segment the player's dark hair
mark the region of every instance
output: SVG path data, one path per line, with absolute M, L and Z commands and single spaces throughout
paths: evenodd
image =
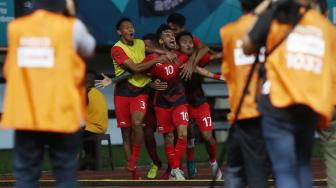
M 184 36 L 190 36 L 192 39 L 193 35 L 189 32 L 187 31 L 183 31 L 179 33 L 176 35 L 176 42 L 179 43 L 180 39 Z
M 158 39 L 157 35 L 154 33 L 149 33 L 145 35 L 142 37 L 142 40 L 146 40 L 155 41 L 155 43 Z
M 115 26 L 117 31 L 118 30 L 119 30 L 123 22 L 128 22 L 133 23 L 131 19 L 126 17 L 122 18 L 117 22 Z
M 172 23 L 179 26 L 180 27 L 184 27 L 186 20 L 186 19 L 182 14 L 178 13 L 174 13 L 170 15 L 169 15 L 167 19 L 167 23 Z
M 169 25 L 163 24 L 161 24 L 157 30 L 156 33 L 157 37 L 160 38 L 163 33 L 168 30 L 169 30 L 171 29 L 167 26 Z

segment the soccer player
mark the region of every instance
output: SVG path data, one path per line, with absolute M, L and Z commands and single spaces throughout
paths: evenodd
M 261 128 L 260 115 L 257 109 L 255 100 L 256 96 L 256 86 L 257 74 L 254 74 L 247 95 L 244 100 L 236 125 L 232 125 L 227 142 L 227 162 L 224 175 L 225 179 L 225 187 L 243 187 L 247 186 L 253 188 L 265 188 L 269 187 L 267 180 L 269 169 L 268 157 L 265 144 L 262 135 Z M 255 56 L 247 56 L 243 54 L 242 47 L 242 43 L 241 39 L 249 29 L 247 23 L 250 23 L 253 18 L 252 11 L 261 1 L 259 0 L 241 0 L 241 7 L 244 13 L 238 20 L 224 26 L 220 29 L 220 33 L 222 41 L 223 56 L 222 67 L 222 75 L 226 78 L 229 94 L 229 100 L 231 112 L 228 116 L 229 123 L 232 123 L 241 97 L 243 94 L 243 89 L 245 85 L 246 78 L 255 60 Z
M 157 128 L 157 122 L 153 104 L 154 97 L 155 91 L 163 91 L 167 89 L 167 84 L 166 82 L 162 82 L 158 79 L 154 80 L 156 81 L 151 82 L 148 100 L 148 109 L 146 114 L 144 124 L 146 125 L 143 127 L 144 133 L 144 139 L 146 148 L 149 155 L 152 161 L 150 168 L 150 169 L 147 174 L 147 178 L 152 179 L 156 178 L 158 170 L 162 167 L 162 163 L 160 158 L 157 152 L 157 146 L 154 134 Z
M 181 76 L 186 80 L 190 80 L 193 72 L 195 72 L 195 68 L 198 63 L 202 61 L 200 60 L 205 57 L 219 58 L 223 55 L 221 54 L 213 51 L 203 43 L 195 36 L 192 37 L 195 50 L 194 50 L 193 54 L 189 56 L 188 62 L 183 65 L 182 66 Z M 177 34 L 181 32 L 185 31 L 185 25 L 186 19 L 182 14 L 178 13 L 174 13 L 169 16 L 168 15 L 167 21 L 166 21 L 169 27 Z M 194 149 L 194 138 L 193 134 L 189 134 L 188 137 L 188 141 L 187 158 L 191 159 L 195 157 L 193 157 Z M 188 162 L 187 165 L 190 177 L 192 177 L 197 174 L 196 173 L 196 167 L 194 162 Z M 193 126 L 188 127 L 190 133 L 193 133 Z
M 144 139 L 146 148 L 149 155 L 152 160 L 151 166 L 150 169 L 147 174 L 147 178 L 152 179 L 156 178 L 158 170 L 162 167 L 162 163 L 160 157 L 158 156 L 155 137 L 154 136 L 154 131 L 155 133 L 157 127 L 156 120 L 153 103 L 154 98 L 155 90 L 162 91 L 163 91 L 168 88 L 167 87 L 167 83 L 166 82 L 162 82 L 158 79 L 157 79 L 151 83 L 148 100 L 148 108 L 147 112 L 145 116 L 145 123 L 144 121 L 145 126 L 143 127 L 144 131 Z M 147 49 L 155 49 L 156 51 L 160 51 L 164 53 L 166 52 L 164 51 L 159 49 L 158 44 L 157 38 L 156 34 L 152 33 L 149 33 L 142 37 L 142 39 L 143 39 Z
M 145 145 L 148 153 L 152 160 L 151 167 L 147 174 L 147 178 L 153 179 L 157 176 L 157 172 L 162 165 L 161 161 L 157 153 L 156 142 L 154 137 L 154 133 L 156 129 L 156 119 L 152 103 L 153 98 L 154 90 L 165 90 L 167 87 L 167 83 L 156 80 L 150 83 L 150 87 L 148 93 L 148 106 L 147 112 L 144 118 L 144 124 L 143 128 Z M 110 84 L 120 82 L 132 76 L 132 73 L 125 71 L 120 75 L 111 79 L 111 78 L 103 74 L 102 73 L 103 79 L 101 80 L 96 80 L 95 86 L 98 88 L 104 88 Z M 142 38 L 145 44 L 146 48 L 154 49 L 160 53 L 166 53 L 158 48 L 157 43 L 157 39 L 155 34 L 150 33 L 146 35 Z
M 180 169 L 179 168 L 186 146 L 187 127 L 189 123 L 187 104 L 183 82 L 178 74 L 180 65 L 186 62 L 189 57 L 176 51 L 176 43 L 173 31 L 166 25 L 161 25 L 157 32 L 160 46 L 163 50 L 175 52 L 179 60 L 180 64 L 168 64 L 164 62 L 157 64 L 150 69 L 149 72 L 152 76 L 168 83 L 168 88 L 164 91 L 156 91 L 154 102 L 159 132 L 164 134 L 165 142 L 165 150 L 168 161 L 171 168 L 171 177 L 178 180 L 182 180 L 185 179 Z M 145 61 L 149 61 L 158 57 L 158 54 L 151 54 L 146 57 Z M 174 134 L 173 132 L 176 128 L 178 137 L 175 148 L 174 147 Z
M 199 74 L 193 74 L 190 80 L 184 82 L 185 89 L 188 102 L 188 111 L 190 119 L 193 119 L 198 127 L 204 140 L 206 144 L 206 149 L 208 153 L 209 157 L 209 162 L 212 168 L 212 176 L 217 179 L 221 179 L 222 175 L 221 171 L 218 166 L 216 159 L 216 142 L 212 134 L 213 127 L 209 105 L 203 91 L 202 87 L 203 77 Z M 188 55 L 190 58 L 195 50 L 193 41 L 193 37 L 191 33 L 185 31 L 181 31 L 176 37 L 179 49 L 182 53 Z M 187 158 L 188 176 L 191 178 L 196 176 L 196 168 L 194 158 L 194 139 L 190 138 L 192 139 L 188 139 L 187 154 Z M 207 65 L 210 61 L 217 57 L 208 53 L 201 59 L 197 66 L 203 67 Z M 221 75 L 213 74 L 213 79 L 220 79 Z M 188 128 L 192 128 L 191 126 Z
M 148 85 L 151 81 L 149 77 L 141 73 L 155 64 L 163 60 L 167 60 L 167 55 L 162 55 L 158 58 L 149 62 L 141 63 L 145 57 L 145 46 L 143 41 L 139 39 L 134 39 L 135 30 L 132 21 L 128 18 L 123 18 L 117 22 L 116 26 L 117 32 L 120 36 L 120 40 L 112 47 L 111 52 L 114 64 L 116 76 L 119 76 L 127 70 L 135 74 L 131 76 L 131 77 L 124 81 L 116 83 L 114 96 L 115 110 L 118 127 L 121 128 L 124 148 L 127 161 L 127 169 L 132 172 L 133 179 L 139 179 L 140 177 L 136 169 L 136 164 L 139 156 L 140 146 L 143 139 L 143 129 L 142 129 L 144 117 L 147 109 Z
M 187 103 L 183 84 L 178 74 L 179 66 L 187 60 L 187 57 L 181 54 L 177 54 L 180 64 L 167 64 L 163 61 L 159 64 L 157 64 L 150 69 L 149 72 L 152 76 L 168 83 L 168 88 L 164 91 L 157 91 L 155 94 L 154 105 L 157 121 L 158 131 L 164 135 L 165 149 L 166 156 L 169 164 L 172 169 L 171 172 L 171 178 L 177 180 L 183 180 L 185 179 L 182 172 L 179 168 L 182 158 L 186 148 L 187 140 L 187 127 L 189 122 L 187 108 Z M 168 51 L 172 51 L 176 49 L 176 43 L 173 31 L 166 25 L 161 25 L 156 32 L 159 39 L 159 44 L 162 49 Z M 145 61 L 151 61 L 158 58 L 159 55 L 153 53 L 146 57 Z M 178 137 L 176 145 L 174 147 L 174 135 L 173 131 L 177 128 Z
M 256 53 L 261 46 L 265 45 L 267 54 L 265 66 L 266 74 L 263 78 L 264 82 L 258 104 L 259 109 L 262 114 L 262 131 L 271 161 L 277 188 L 304 188 L 313 187 L 310 163 L 316 127 L 325 128 L 332 117 L 334 106 L 334 96 L 333 89 L 335 77 L 335 41 L 333 25 L 317 10 L 307 8 L 308 0 L 300 1 L 279 1 L 274 9 L 268 9 L 260 14 L 252 29 L 243 39 L 243 49 L 247 54 Z

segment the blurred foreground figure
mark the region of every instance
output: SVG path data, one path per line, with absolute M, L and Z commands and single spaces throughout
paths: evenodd
M 231 112 L 228 116 L 228 119 L 231 124 L 230 132 L 227 142 L 227 157 L 224 177 L 225 181 L 224 188 L 238 188 L 247 186 L 251 188 L 266 188 L 270 187 L 267 181 L 269 173 L 269 161 L 264 140 L 262 136 L 261 123 L 261 119 L 260 114 L 257 109 L 256 99 L 257 81 L 258 77 L 256 72 L 254 73 L 246 95 L 240 109 L 238 118 L 236 113 L 240 103 L 241 97 L 244 93 L 244 87 L 253 64 L 256 60 L 256 56 L 244 56 L 242 49 L 242 43 L 241 38 L 245 35 L 249 28 L 249 24 L 254 16 L 253 10 L 263 1 L 259 0 L 240 0 L 241 8 L 244 13 L 238 20 L 222 27 L 220 31 L 222 42 L 223 55 L 222 68 L 222 74 L 226 79 L 229 92 L 229 97 Z
M 262 131 L 271 160 L 277 188 L 312 188 L 312 179 L 310 163 L 315 131 L 316 127 L 325 128 L 332 117 L 334 102 L 334 91 L 333 87 L 335 78 L 335 50 L 334 26 L 319 11 L 310 6 L 311 1 L 283 1 L 275 5 L 260 15 L 258 20 L 251 31 L 244 39 L 243 47 L 245 52 L 254 53 L 262 46 L 266 47 L 265 75 L 260 75 L 264 80 L 259 101 L 259 109 L 262 114 Z
M 37 188 L 45 146 L 47 146 L 56 181 L 56 187 L 62 188 L 69 187 L 77 187 L 77 158 L 80 136 L 78 131 L 85 114 L 85 90 L 84 81 L 85 65 L 81 58 L 92 56 L 95 44 L 95 40 L 87 31 L 82 22 L 72 17 L 67 17 L 62 14 L 66 9 L 66 0 L 34 0 L 34 5 L 36 10 L 31 14 L 20 18 L 10 23 L 8 29 L 8 52 L 4 67 L 4 75 L 7 82 L 4 101 L 4 110 L 2 122 L 3 128 L 15 129 L 14 169 L 16 180 L 16 188 Z

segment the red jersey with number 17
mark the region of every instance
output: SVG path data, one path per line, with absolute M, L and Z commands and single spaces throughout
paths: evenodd
M 152 66 L 152 68 L 148 71 L 153 77 L 161 80 L 168 83 L 168 87 L 166 91 L 157 91 L 155 95 L 154 105 L 159 106 L 165 108 L 170 108 L 182 104 L 186 104 L 187 102 L 185 94 L 185 89 L 182 81 L 179 75 L 180 70 L 180 66 L 188 60 L 188 56 L 185 55 L 177 51 L 173 52 L 176 54 L 179 61 L 177 64 L 173 63 L 166 62 L 158 63 Z M 147 55 L 143 62 L 147 62 L 154 59 L 159 57 L 161 55 L 153 53 L 154 54 Z

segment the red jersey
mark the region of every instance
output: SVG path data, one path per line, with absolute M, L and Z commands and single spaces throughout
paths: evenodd
M 148 72 L 155 78 L 157 78 L 168 83 L 168 87 L 166 91 L 157 91 L 155 95 L 154 105 L 166 108 L 170 108 L 178 105 L 187 103 L 185 95 L 185 90 L 181 79 L 179 75 L 180 70 L 180 66 L 186 62 L 189 57 L 176 51 L 175 52 L 178 58 L 179 62 L 180 63 L 176 64 L 165 62 L 155 64 Z M 156 58 L 160 56 L 160 55 L 154 53 L 149 55 L 145 58 L 144 62 L 147 62 Z
M 128 81 L 128 79 L 116 83 L 114 91 L 116 96 L 124 96 L 133 97 L 137 96 L 141 94 L 146 94 L 150 91 L 148 91 L 148 87 L 139 87 L 135 86 Z M 122 47 L 118 46 L 113 46 L 111 50 L 111 56 L 115 63 L 118 65 L 122 65 L 125 60 L 131 59 L 126 53 Z M 118 66 L 117 67 L 117 69 L 115 66 L 115 75 L 118 76 L 123 73 L 124 69 Z
M 185 91 L 186 89 L 186 95 L 188 102 L 189 105 L 194 106 L 199 106 L 208 101 L 207 100 L 207 99 L 202 88 L 203 78 L 203 76 L 193 73 L 191 79 L 187 81 L 184 81 Z M 211 55 L 208 53 L 204 55 L 198 64 L 198 66 L 203 67 L 205 67 L 208 63 L 209 65 Z
M 209 64 L 211 58 L 211 54 L 209 53 L 208 53 L 204 55 L 201 59 L 198 64 L 198 66 L 203 67 L 204 67 Z
M 180 63 L 176 64 L 166 62 L 158 63 L 152 66 L 152 68 L 148 71 L 152 76 L 161 80 L 162 81 L 168 82 L 168 88 L 169 88 L 175 84 L 175 82 L 179 82 L 180 80 L 179 76 L 178 75 L 180 70 L 179 70 L 181 65 L 185 63 L 188 59 L 188 56 L 185 55 L 179 52 L 175 51 L 175 52 L 178 58 L 179 62 Z M 144 62 L 147 62 L 159 57 L 161 55 L 154 53 L 153 53 L 149 55 L 144 59 Z
M 199 48 L 198 47 L 200 43 L 200 40 L 195 36 L 192 37 L 193 43 L 195 48 Z
M 192 74 L 192 76 L 190 80 L 186 81 L 184 81 L 185 91 L 186 89 L 186 95 L 188 102 L 189 105 L 194 106 L 199 106 L 207 102 L 207 99 L 202 88 L 203 78 L 204 77 L 198 74 Z M 207 52 L 201 59 L 198 63 L 197 65 L 201 67 L 204 67 L 209 64 L 211 56 L 211 54 Z M 195 49 L 199 47 L 201 41 L 195 36 L 192 37 L 192 38 Z

